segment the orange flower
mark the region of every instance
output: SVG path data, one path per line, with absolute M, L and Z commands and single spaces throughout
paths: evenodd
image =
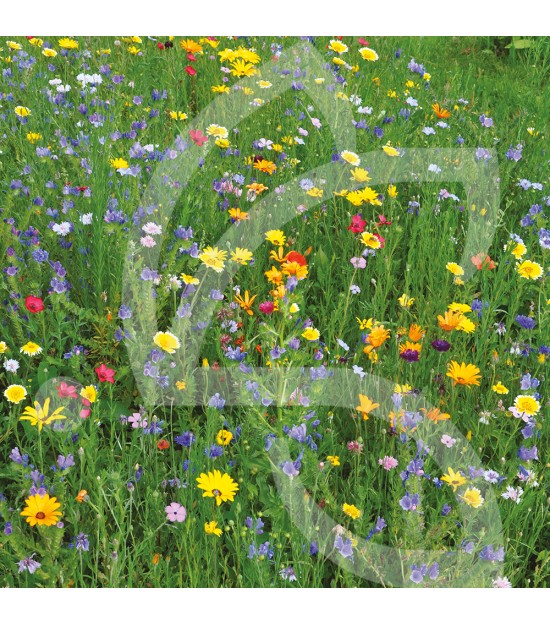
M 427 418 L 436 423 L 446 420 L 450 419 L 451 415 L 447 413 L 442 413 L 440 409 L 434 407 L 429 410 L 422 408 L 421 411 L 425 413 Z
M 479 368 L 472 364 L 467 364 L 463 362 L 460 364 L 455 361 L 451 361 L 448 365 L 448 371 L 446 375 L 454 380 L 454 385 L 463 385 L 468 387 L 472 385 L 480 386 L 480 382 L 479 381 L 481 377 Z
M 416 324 L 411 324 L 409 330 L 409 338 L 411 341 L 416 342 L 421 341 L 425 334 L 425 332 L 420 325 Z
M 447 310 L 444 316 L 438 315 L 438 321 L 440 328 L 445 331 L 449 332 L 457 328 L 457 326 L 461 323 L 463 315 L 461 312 L 454 312 Z
M 157 448 L 162 451 L 170 448 L 170 443 L 165 439 L 160 439 L 157 444 Z
M 291 276 L 295 276 L 299 280 L 306 278 L 308 274 L 308 269 L 307 265 L 301 265 L 296 262 L 285 262 L 282 266 L 282 271 L 284 275 Z
M 237 222 L 244 220 L 248 220 L 249 219 L 249 215 L 247 212 L 243 211 L 239 208 L 231 208 L 228 212 L 231 218 Z
M 375 348 L 379 347 L 389 338 L 390 334 L 389 330 L 385 329 L 384 325 L 375 325 L 372 329 L 368 336 L 367 336 L 366 340 L 371 346 Z
M 432 105 L 434 112 L 439 119 L 446 119 L 450 117 L 451 113 L 447 110 L 443 108 L 437 103 L 436 103 Z
M 271 175 L 276 171 L 277 167 L 274 163 L 263 158 L 262 160 L 255 162 L 253 167 L 258 170 Z
M 249 292 L 245 291 L 244 298 L 239 295 L 235 296 L 235 300 L 243 309 L 246 313 L 252 316 L 254 314 L 251 308 L 253 303 L 257 296 L 255 295 L 249 298 Z
M 491 270 L 495 268 L 495 264 L 493 260 L 487 255 L 484 256 L 482 253 L 480 253 L 471 257 L 471 262 L 475 265 L 478 270 L 486 269 Z
M 86 501 L 88 497 L 87 491 L 83 489 L 84 490 L 80 490 L 78 494 L 75 499 L 76 499 L 77 502 L 82 503 Z

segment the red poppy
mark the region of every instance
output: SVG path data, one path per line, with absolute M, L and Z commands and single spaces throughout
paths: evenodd
M 286 258 L 288 262 L 295 262 L 301 266 L 306 266 L 307 262 L 304 256 L 299 253 L 295 251 L 292 251 L 287 254 Z
M 28 311 L 34 314 L 44 311 L 44 307 L 43 300 L 39 297 L 34 296 L 32 295 L 28 295 L 25 300 L 25 305 Z
M 100 382 L 105 382 L 114 383 L 115 370 L 108 368 L 105 364 L 101 364 L 100 366 L 95 369 L 97 375 Z
M 162 42 L 158 42 L 157 44 L 157 48 L 160 50 L 164 50 L 165 48 L 164 44 Z
M 367 224 L 366 220 L 364 220 L 360 214 L 357 214 L 352 217 L 352 221 L 350 225 L 347 229 L 355 233 L 363 232 Z
M 160 439 L 157 444 L 157 448 L 162 451 L 170 448 L 170 444 L 167 440 L 163 439 Z
M 87 186 L 79 186 L 78 188 L 77 186 L 78 191 L 82 192 L 86 191 L 89 187 Z
M 186 73 L 190 76 L 195 76 L 197 72 L 196 71 L 192 66 L 187 66 L 185 69 Z

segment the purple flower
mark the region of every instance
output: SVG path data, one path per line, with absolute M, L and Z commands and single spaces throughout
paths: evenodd
M 182 505 L 176 502 L 172 502 L 170 505 L 165 508 L 165 511 L 167 516 L 167 520 L 171 522 L 176 522 L 181 523 L 185 521 L 187 514 L 186 508 Z
M 210 398 L 208 405 L 211 407 L 217 408 L 219 410 L 223 409 L 225 405 L 225 399 L 221 397 L 219 393 L 216 393 L 215 395 Z
M 34 553 L 32 555 L 18 562 L 19 567 L 17 572 L 21 573 L 26 570 L 31 574 L 35 573 L 37 569 L 41 567 L 41 564 L 33 559 Z
M 351 539 L 343 539 L 341 535 L 337 535 L 334 543 L 334 547 L 344 558 L 348 558 L 353 560 L 353 554 L 352 543 Z
M 525 329 L 530 330 L 535 329 L 533 328 L 537 325 L 536 324 L 535 320 L 530 317 L 529 317 L 522 315 L 517 315 L 515 319 L 516 323 L 517 323 L 522 327 Z
M 431 344 L 433 348 L 437 351 L 441 352 L 445 352 L 449 350 L 451 346 L 450 343 L 444 340 L 440 339 L 435 339 Z
M 415 511 L 420 502 L 419 495 L 415 494 L 411 496 L 407 494 L 402 498 L 399 502 L 403 510 L 408 511 Z
M 57 462 L 57 464 L 60 470 L 64 470 L 70 467 L 75 466 L 74 458 L 72 454 L 70 454 L 66 457 L 62 455 L 58 455 Z

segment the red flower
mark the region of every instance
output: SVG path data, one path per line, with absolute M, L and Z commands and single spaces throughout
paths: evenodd
M 195 76 L 197 72 L 196 71 L 192 66 L 187 66 L 185 69 L 186 73 L 190 76 Z
M 34 314 L 38 313 L 44 310 L 44 306 L 43 301 L 40 297 L 32 296 L 34 295 L 29 295 L 25 300 L 25 305 L 28 311 Z
M 95 369 L 97 375 L 100 382 L 105 382 L 114 383 L 114 379 L 115 371 L 112 369 L 108 368 L 105 364 L 101 364 L 100 366 Z
M 299 253 L 295 251 L 292 251 L 287 254 L 286 258 L 288 262 L 295 262 L 299 264 L 301 266 L 306 266 L 307 262 L 304 256 Z
M 377 224 L 377 226 L 391 226 L 392 222 L 387 220 L 385 216 L 381 214 L 377 217 L 379 217 L 379 221 Z
M 192 53 L 188 53 L 187 55 L 187 59 L 191 62 L 195 62 L 197 59 Z
M 374 233 L 374 236 L 379 240 L 381 244 L 381 248 L 384 248 L 385 244 L 385 238 L 380 235 L 376 233 Z
M 363 232 L 367 224 L 366 220 L 364 220 L 360 214 L 357 214 L 352 217 L 352 221 L 350 225 L 347 229 L 355 233 Z
M 192 141 L 200 147 L 202 147 L 202 145 L 208 141 L 208 137 L 207 136 L 202 134 L 203 133 L 199 130 L 190 130 L 189 132 L 190 138 L 191 136 Z
M 363 38 L 359 38 L 358 41 L 362 46 L 370 46 L 369 41 L 368 41 Z
M 162 451 L 170 448 L 170 444 L 167 440 L 163 439 L 160 439 L 157 444 L 157 448 Z
M 164 44 L 162 42 L 158 42 L 157 44 L 157 48 L 160 50 L 164 50 L 165 48 Z
M 495 268 L 495 264 L 493 260 L 486 254 L 484 258 L 482 252 L 471 258 L 471 262 L 475 265 L 478 270 L 482 270 L 484 268 L 490 270 Z

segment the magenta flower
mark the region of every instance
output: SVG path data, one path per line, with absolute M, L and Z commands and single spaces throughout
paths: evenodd
M 173 502 L 165 508 L 167 519 L 171 522 L 177 522 L 181 523 L 185 521 L 187 515 L 186 508 L 177 502 Z

